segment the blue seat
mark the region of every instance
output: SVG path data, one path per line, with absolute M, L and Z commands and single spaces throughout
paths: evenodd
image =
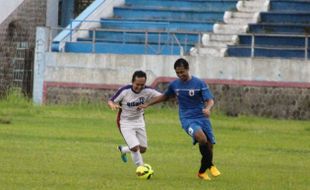
M 306 34 L 310 34 L 310 0 L 271 0 L 270 4 L 271 8 L 269 12 L 260 12 L 260 23 L 253 24 L 249 24 L 249 32 L 255 35 L 254 57 L 271 57 L 294 58 L 305 58 Z M 251 56 L 251 46 L 252 38 L 250 33 L 245 35 L 239 35 L 239 44 L 228 46 L 227 54 L 230 56 L 245 57 Z M 307 51 L 309 54 L 309 45 Z
M 215 11 L 221 11 L 223 12 L 229 9 L 235 8 L 236 6 L 237 0 L 209 0 L 199 1 L 195 0 L 191 1 L 187 0 L 177 0 L 179 1 L 173 0 L 126 0 L 126 5 L 129 7 L 144 7 L 142 8 L 150 7 L 167 8 L 171 8 L 181 10 L 194 10 Z
M 150 54 L 180 54 L 180 46 L 184 49 L 185 53 L 189 52 L 191 47 L 195 46 L 198 41 L 200 33 L 213 31 L 213 26 L 215 22 L 223 22 L 224 11 L 235 9 L 237 0 L 125 0 L 125 5 L 113 8 L 113 17 L 100 19 L 101 26 L 95 34 L 89 30 L 88 37 L 78 38 L 76 42 L 69 42 L 65 44 L 65 51 L 76 52 L 93 52 L 100 53 L 143 54 L 145 53 Z M 159 50 L 154 53 L 153 49 Z M 93 41 L 97 43 L 92 44 Z
M 213 23 L 211 22 L 194 22 L 172 21 L 166 21 L 168 22 L 154 20 L 150 21 L 139 20 L 133 21 L 135 20 L 113 19 L 101 19 L 101 25 L 103 28 L 114 29 L 140 30 L 144 30 L 146 31 L 151 30 L 156 31 L 156 30 L 160 31 L 175 32 L 209 32 L 213 30 Z
M 293 24 L 306 24 L 310 26 L 310 10 L 307 12 L 264 12 L 260 13 L 261 21 L 263 23 L 274 23 Z
M 295 0 L 297 1 L 291 0 L 271 0 L 270 3 L 271 11 L 277 11 L 298 12 L 308 12 L 310 11 L 310 7 L 309 0 Z
M 252 33 L 266 33 L 270 34 L 274 33 L 283 34 L 302 34 L 309 33 L 310 29 L 310 24 L 286 24 L 278 23 L 280 24 L 274 23 L 262 23 L 258 24 L 249 24 L 249 32 Z
M 130 19 L 135 20 L 139 19 L 140 20 L 155 20 L 153 19 L 167 21 L 174 20 L 200 22 L 210 22 L 223 21 L 224 11 L 205 11 L 181 10 L 171 9 L 155 8 L 149 9 L 151 8 L 140 8 L 122 7 L 118 7 L 114 9 L 115 18 L 120 18 L 128 20 Z
M 254 38 L 255 46 L 264 47 L 305 47 L 305 38 L 300 36 L 270 36 L 259 34 L 261 35 L 256 35 Z M 252 40 L 252 36 L 247 34 L 243 34 L 245 35 L 239 35 L 239 44 L 237 45 L 242 46 L 251 47 Z
M 292 50 L 294 49 L 276 48 L 255 48 L 255 52 L 254 56 L 257 57 L 262 57 L 281 58 L 304 58 L 305 56 L 305 51 L 302 49 L 298 49 Z M 229 47 L 227 51 L 228 56 L 241 57 L 250 57 L 251 55 L 251 48 L 249 47 L 245 47 L 231 46 L 233 47 Z M 310 51 L 308 48 L 308 53 L 309 55 Z
M 176 54 L 180 54 L 180 47 L 176 45 L 172 46 L 171 45 L 161 44 L 160 46 L 157 44 L 148 44 L 148 47 L 143 44 L 137 44 L 135 43 L 131 44 L 125 43 L 127 44 L 113 43 L 105 43 L 107 42 L 96 43 L 94 46 L 92 43 L 82 42 L 68 42 L 65 46 L 65 51 L 67 52 L 84 53 L 104 53 L 125 54 L 152 54 L 156 55 L 158 54 L 167 55 Z M 189 52 L 189 48 L 184 50 Z

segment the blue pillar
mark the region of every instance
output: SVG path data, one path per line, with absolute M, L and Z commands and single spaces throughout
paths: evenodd
M 61 12 L 61 23 L 60 23 L 62 27 L 66 27 L 66 26 L 71 23 L 70 22 L 73 18 L 74 20 L 74 1 L 76 0 L 62 0 L 61 3 L 61 8 L 60 6 Z

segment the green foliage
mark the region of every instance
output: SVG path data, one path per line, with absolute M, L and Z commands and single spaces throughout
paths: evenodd
M 169 190 L 182 189 L 239 190 L 260 189 L 264 190 L 293 189 L 303 190 L 308 189 L 310 173 L 310 140 L 310 121 L 276 120 L 244 116 L 234 117 L 228 117 L 218 113 L 212 114 L 212 121 L 217 141 L 214 158 L 216 164 L 222 173 L 221 176 L 209 182 L 199 180 L 196 176 L 200 161 L 198 146 L 191 146 L 191 140 L 180 127 L 176 109 L 156 107 L 147 110 L 145 114 L 149 141 L 149 148 L 144 157 L 145 162 L 151 164 L 155 172 L 152 180 L 138 180 L 135 174 L 135 167 L 131 160 L 126 165 L 121 161 L 119 152 L 115 149 L 118 144 L 124 144 L 123 139 L 115 125 L 116 113 L 110 110 L 103 104 L 90 105 L 85 103 L 67 106 L 51 105 L 39 107 L 33 106 L 29 100 L 22 98 L 15 94 L 0 102 L 0 116 L 6 116 L 10 118 L 10 123 L 0 123 L 0 189 L 84 189 L 131 189 L 162 189 Z
M 10 107 L 18 105 L 18 106 L 27 107 L 31 105 L 29 100 L 22 94 L 21 89 L 17 88 L 12 88 L 8 90 L 6 94 L 0 102 L 0 106 L 10 106 Z

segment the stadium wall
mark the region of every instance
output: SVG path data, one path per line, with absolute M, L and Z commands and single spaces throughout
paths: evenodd
M 12 8 L 10 14 L 7 14 L 0 24 L 0 96 L 5 93 L 7 89 L 14 85 L 14 79 L 18 80 L 14 73 L 14 69 L 23 70 L 24 74 L 23 78 L 17 78 L 23 82 L 19 85 L 22 87 L 23 92 L 31 94 L 32 92 L 32 84 L 33 56 L 35 44 L 35 35 L 37 26 L 46 26 L 47 10 L 47 6 L 48 2 L 55 2 L 55 0 L 22 0 L 15 4 L 16 6 Z M 8 1 L 11 5 L 14 1 Z M 57 12 L 53 15 L 57 15 Z M 24 68 L 17 68 L 22 67 Z
M 189 60 L 191 73 L 204 79 L 209 85 L 215 96 L 216 108 L 232 116 L 236 116 L 240 114 L 246 114 L 278 118 L 310 119 L 310 62 L 302 60 L 262 59 L 239 58 L 195 57 L 185 57 Z M 105 102 L 117 88 L 130 82 L 132 73 L 136 70 L 140 69 L 146 71 L 148 75 L 148 79 L 147 84 L 161 91 L 165 90 L 168 83 L 176 77 L 173 68 L 174 61 L 179 57 L 174 56 L 128 55 L 92 54 L 56 53 L 46 52 L 42 58 L 44 64 L 44 68 L 41 72 L 42 85 L 37 87 L 43 89 L 35 92 L 40 93 L 33 97 L 43 97 L 33 101 L 37 103 L 55 104 L 70 103 L 81 101 L 92 102 Z

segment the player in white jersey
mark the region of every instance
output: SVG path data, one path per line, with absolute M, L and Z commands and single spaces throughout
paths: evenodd
M 132 159 L 136 166 L 144 165 L 143 159 L 141 153 L 146 152 L 147 146 L 147 138 L 144 119 L 144 113 L 143 109 L 137 109 L 138 106 L 148 101 L 154 97 L 161 95 L 159 92 L 149 87 L 146 87 L 145 85 L 147 77 L 145 72 L 141 71 L 135 71 L 132 77 L 132 85 L 127 85 L 119 89 L 112 97 L 108 102 L 109 107 L 113 110 L 119 109 L 117 120 L 118 127 L 127 145 L 125 146 L 118 146 L 118 148 L 121 153 L 121 157 L 124 162 L 128 162 L 127 161 L 126 153 L 131 153 Z

